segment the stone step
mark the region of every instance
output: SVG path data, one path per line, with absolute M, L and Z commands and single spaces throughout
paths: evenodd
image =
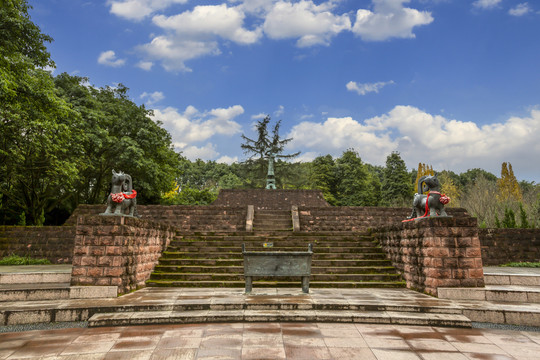
M 310 282 L 370 282 L 401 281 L 401 275 L 394 273 L 381 273 L 379 274 L 311 274 Z M 243 281 L 245 276 L 241 273 L 232 273 L 228 274 L 220 273 L 164 273 L 154 272 L 151 276 L 151 280 L 158 280 L 181 281 L 185 280 L 196 281 Z M 301 277 L 264 277 L 262 276 L 257 279 L 266 279 L 266 281 L 272 281 L 281 282 L 294 281 Z
M 159 261 L 160 266 L 223 266 L 227 267 L 232 266 L 243 266 L 243 259 L 187 259 L 165 258 L 161 258 Z M 312 261 L 312 266 L 323 267 L 366 267 L 371 266 L 378 267 L 382 266 L 383 267 L 391 266 L 391 261 L 386 259 L 378 260 L 323 260 L 317 259 Z
M 381 252 L 381 249 L 373 246 L 363 247 L 359 246 L 355 247 L 334 247 L 326 246 L 328 247 L 314 246 L 313 251 L 318 254 L 337 253 L 370 253 Z M 307 251 L 307 244 L 303 246 L 278 246 L 275 245 L 271 248 L 264 248 L 261 246 L 254 247 L 246 246 L 246 251 L 257 251 L 261 252 L 268 251 L 297 252 Z M 216 245 L 212 246 L 208 246 L 204 248 L 204 253 L 233 253 L 241 251 L 241 246 L 225 246 Z M 191 252 L 201 250 L 196 247 L 190 246 L 181 246 L 169 245 L 166 251 L 179 252 Z
M 486 285 L 513 285 L 536 286 L 540 286 L 540 274 L 520 274 L 498 273 L 484 273 L 484 280 Z
M 165 265 L 157 264 L 154 270 L 154 273 L 206 273 L 217 274 L 221 273 L 236 274 L 243 274 L 244 270 L 244 266 L 212 266 L 190 265 L 179 266 L 177 265 Z M 357 266 L 349 267 L 326 267 L 312 266 L 311 270 L 313 274 L 381 274 L 396 273 L 395 267 L 390 266 L 367 266 L 361 267 Z
M 485 288 L 438 288 L 438 297 L 441 298 L 455 300 L 482 300 L 487 301 L 510 302 L 536 303 L 540 304 L 540 286 L 501 285 L 486 285 Z
M 229 240 L 246 242 L 251 241 L 258 241 L 262 238 L 266 238 L 269 240 L 289 240 L 296 239 L 310 241 L 320 240 L 337 241 L 335 240 L 345 241 L 374 240 L 371 236 L 352 232 L 316 233 L 311 232 L 307 233 L 297 232 L 285 234 L 281 233 L 275 233 L 271 232 L 253 232 L 221 234 L 215 233 L 198 233 L 192 234 L 178 233 L 176 236 L 177 239 L 183 239 L 189 241 L 198 241 L 202 240 L 211 241 Z
M 0 302 L 19 301 L 33 301 L 52 300 L 75 299 L 86 299 L 109 298 L 113 298 L 117 296 L 117 286 L 72 286 L 68 283 L 45 283 L 43 284 L 12 284 L 0 286 Z
M 296 240 L 298 239 L 290 240 L 260 238 L 249 241 L 233 240 L 208 241 L 204 240 L 200 241 L 195 241 L 175 240 L 171 241 L 169 246 L 176 247 L 186 246 L 194 249 L 201 248 L 206 248 L 212 246 L 240 247 L 244 244 L 249 248 L 263 247 L 263 243 L 273 243 L 275 247 L 281 247 L 285 246 L 300 247 L 306 248 L 308 244 L 312 243 L 314 247 L 318 248 L 351 247 L 376 247 L 376 244 L 372 241 L 358 241 L 354 242 L 338 241 L 333 242 L 331 241 L 314 241 Z
M 381 312 L 355 311 L 307 310 L 289 310 L 285 311 L 275 310 L 196 310 L 192 311 L 157 311 L 113 313 L 105 313 L 95 314 L 89 319 L 88 327 L 147 325 L 203 323 L 236 322 L 327 322 L 412 325 L 448 327 L 471 328 L 471 322 L 467 317 L 457 314 L 414 313 L 393 311 Z
M 207 281 L 197 280 L 157 280 L 152 278 L 146 281 L 146 285 L 152 287 L 167 287 L 190 288 L 197 287 L 220 288 L 245 288 L 245 280 L 232 280 L 228 281 L 208 280 Z M 330 282 L 320 281 L 310 281 L 310 288 L 347 288 L 351 289 L 356 288 L 403 288 L 407 284 L 399 279 L 394 281 L 334 281 Z M 267 287 L 278 288 L 296 287 L 301 288 L 301 283 L 300 279 L 291 281 L 279 280 L 275 278 L 263 279 L 256 278 L 253 282 L 253 288 L 263 288 Z
M 46 272 L 44 271 L 28 272 L 0 273 L 0 284 L 32 284 L 55 283 L 69 283 L 71 280 L 71 266 L 68 270 L 60 272 Z
M 162 259 L 196 259 L 200 258 L 207 259 L 231 259 L 242 260 L 242 252 L 236 252 L 223 253 L 215 252 L 186 252 L 164 251 L 162 254 Z M 386 260 L 386 256 L 381 252 L 376 252 L 372 253 L 313 253 L 313 261 L 318 260 L 362 260 L 366 259 L 379 260 Z

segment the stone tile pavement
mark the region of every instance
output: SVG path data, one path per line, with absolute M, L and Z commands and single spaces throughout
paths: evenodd
M 79 360 L 110 359 L 146 360 L 157 359 L 320 359 L 399 360 L 403 359 L 442 360 L 504 360 L 508 359 L 527 360 L 538 360 L 540 356 L 540 332 L 533 332 L 487 329 L 465 329 L 412 326 L 325 323 L 223 323 L 219 324 L 204 324 L 85 328 L 33 331 L 0 334 L 0 359 L 75 359 Z

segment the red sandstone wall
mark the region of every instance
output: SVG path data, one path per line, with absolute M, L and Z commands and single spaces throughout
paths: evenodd
M 248 205 L 254 205 L 256 209 L 277 209 L 290 210 L 292 205 L 312 207 L 328 207 L 330 206 L 323 197 L 322 191 L 318 190 L 284 190 L 278 189 L 274 190 L 256 189 L 224 189 L 220 191 L 217 199 L 213 202 L 211 206 L 225 206 L 244 207 Z
M 355 231 L 362 232 L 366 231 L 370 228 L 399 224 L 411 214 L 411 208 L 373 207 L 299 207 L 300 217 L 300 225 L 301 231 L 311 232 L 322 231 Z M 448 214 L 455 217 L 461 218 L 469 216 L 464 208 L 447 208 Z
M 144 286 L 161 255 L 175 235 L 174 229 L 166 225 L 139 219 L 113 216 L 95 216 L 91 217 L 79 217 L 76 230 L 75 244 L 73 254 L 72 285 L 117 285 L 120 293 L 125 293 Z
M 225 232 L 236 231 L 245 231 L 247 210 L 247 206 L 241 207 L 207 206 L 159 205 L 140 205 L 136 207 L 141 219 L 164 223 L 177 228 L 178 230 L 186 232 L 209 231 Z M 97 215 L 104 212 L 107 206 L 103 205 L 79 205 L 75 211 L 67 221 L 65 225 L 74 225 L 79 216 Z
M 479 235 L 482 248 L 482 258 L 485 266 L 499 265 L 511 262 L 540 262 L 540 229 L 479 229 Z
M 380 242 L 382 247 L 394 265 L 403 275 L 407 283 L 407 287 L 436 296 L 438 287 L 483 287 L 484 283 L 481 253 L 476 218 L 431 218 L 423 220 L 408 222 L 374 230 L 373 234 Z
M 48 259 L 53 264 L 71 263 L 75 233 L 75 226 L 28 227 L 22 226 L 0 226 L 0 258 L 13 254 L 21 256 L 28 256 L 32 258 Z

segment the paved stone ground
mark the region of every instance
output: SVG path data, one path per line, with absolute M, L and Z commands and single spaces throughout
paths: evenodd
M 93 359 L 127 359 L 132 360 L 155 359 L 332 359 L 391 360 L 409 359 L 436 360 L 456 359 L 499 360 L 513 359 L 524 360 L 538 360 L 540 352 L 540 333 L 487 329 L 461 329 L 411 326 L 319 323 L 235 323 L 231 324 L 205 324 L 64 329 L 0 334 L 0 359 Z

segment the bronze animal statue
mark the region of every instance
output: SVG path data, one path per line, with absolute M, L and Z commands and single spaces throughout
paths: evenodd
M 444 205 L 450 201 L 450 198 L 444 194 L 440 193 L 441 185 L 436 175 L 427 175 L 421 177 L 418 181 L 418 191 L 420 192 L 415 194 L 413 202 L 413 211 L 408 219 L 412 220 L 418 218 L 429 217 L 444 216 L 444 217 L 448 216 L 445 210 Z M 429 192 L 427 195 L 424 195 L 424 192 Z
M 136 209 L 136 198 L 137 192 L 133 188 L 131 176 L 121 171 L 117 173 L 113 168 L 112 173 L 112 179 L 111 181 L 112 185 L 110 193 L 107 200 L 107 208 L 102 215 L 117 215 L 138 217 Z

